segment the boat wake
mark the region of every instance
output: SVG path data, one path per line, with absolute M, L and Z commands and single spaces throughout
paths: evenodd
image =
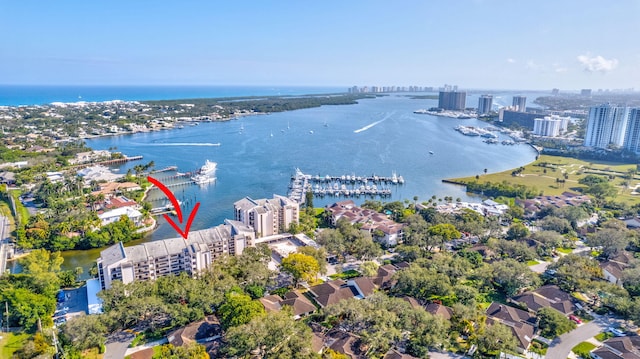
M 363 127 L 354 131 L 354 133 L 359 133 L 367 130 L 371 128 L 388 119 L 391 115 L 391 113 L 384 118 L 383 119 L 370 124 Z
M 219 146 L 222 144 L 218 143 L 153 143 L 149 144 L 146 145 L 150 146 Z

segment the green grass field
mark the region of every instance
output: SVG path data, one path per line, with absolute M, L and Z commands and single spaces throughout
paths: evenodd
M 509 183 L 524 185 L 528 187 L 534 187 L 545 195 L 558 195 L 566 191 L 576 192 L 583 188 L 577 181 L 589 174 L 614 176 L 612 182 L 619 190 L 615 200 L 631 204 L 640 203 L 640 194 L 632 194 L 634 187 L 640 184 L 640 176 L 635 175 L 632 179 L 628 179 L 628 170 L 636 170 L 636 165 L 593 161 L 585 161 L 573 158 L 544 155 L 540 155 L 538 160 L 524 166 L 524 170 L 517 176 L 512 175 L 513 170 L 508 170 L 503 172 L 486 174 L 478 173 L 478 180 L 475 176 L 447 179 L 451 181 L 465 183 L 476 181 L 480 183 L 488 182 L 499 183 L 505 181 Z M 623 186 L 623 182 L 627 182 L 627 186 Z M 558 182 L 564 180 L 564 183 Z
M 1 358 L 11 358 L 14 352 L 19 349 L 23 347 L 27 341 L 29 339 L 30 335 L 22 333 L 18 334 L 10 333 L 0 333 L 0 336 L 2 336 L 2 340 L 0 338 Z

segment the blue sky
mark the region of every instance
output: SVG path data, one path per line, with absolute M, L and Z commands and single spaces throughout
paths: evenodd
M 400 85 L 439 86 L 456 83 L 460 88 L 517 89 L 615 89 L 638 88 L 640 77 L 640 48 L 637 43 L 640 0 L 597 1 L 583 0 L 449 0 L 395 1 L 361 0 L 337 1 L 141 1 L 35 1 L 0 1 L 0 84 L 145 85 L 296 85 L 305 86 Z

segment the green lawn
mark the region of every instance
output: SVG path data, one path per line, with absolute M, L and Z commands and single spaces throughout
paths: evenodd
M 30 337 L 30 335 L 23 333 L 18 334 L 10 333 L 0 333 L 0 336 L 2 336 L 2 339 L 0 339 L 1 357 L 4 358 L 11 358 L 14 352 L 24 346 Z
M 352 270 L 343 271 L 342 273 L 337 273 L 329 276 L 329 278 L 334 279 L 349 279 L 353 278 L 358 277 L 361 275 L 358 271 L 352 269 Z
M 640 195 L 631 195 L 631 189 L 621 187 L 623 181 L 628 181 L 630 186 L 640 185 L 640 176 L 636 176 L 630 180 L 625 179 L 628 169 L 635 169 L 635 164 L 626 164 L 594 161 L 590 162 L 573 158 L 544 155 L 540 155 L 538 160 L 524 166 L 524 170 L 517 176 L 512 175 L 513 169 L 502 172 L 486 174 L 478 172 L 478 179 L 474 176 L 459 178 L 453 178 L 448 180 L 465 183 L 475 181 L 482 183 L 487 182 L 500 183 L 504 181 L 514 184 L 524 185 L 528 187 L 533 187 L 547 195 L 558 195 L 565 191 L 575 192 L 585 186 L 578 184 L 578 180 L 589 174 L 610 175 L 615 176 L 611 183 L 620 189 L 614 200 L 631 204 L 640 203 Z M 565 180 L 565 183 L 558 183 L 557 180 Z
M 608 332 L 604 332 L 597 334 L 594 338 L 599 341 L 602 342 L 614 336 L 612 333 Z
M 531 266 L 539 264 L 540 263 L 536 260 L 530 260 L 526 262 L 527 266 Z
M 589 342 L 582 342 L 571 349 L 577 355 L 585 355 L 585 353 L 588 357 L 590 351 L 596 348 L 596 345 L 593 344 Z
M 561 253 L 568 254 L 572 253 L 573 249 L 571 248 L 565 248 L 559 247 L 555 249 L 557 250 L 557 251 Z

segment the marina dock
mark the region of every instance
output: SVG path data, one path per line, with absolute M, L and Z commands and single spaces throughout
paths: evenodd
M 389 197 L 392 193 L 392 186 L 405 184 L 404 178 L 398 175 L 394 172 L 391 177 L 373 175 L 369 176 L 344 175 L 338 176 L 325 176 L 304 174 L 300 169 L 296 169 L 295 173 L 291 178 L 291 182 L 289 186 L 289 197 L 302 205 L 306 200 L 305 196 L 307 192 L 312 192 L 314 196 L 319 197 L 329 196 L 344 197 L 358 197 L 362 196 L 379 197 Z

